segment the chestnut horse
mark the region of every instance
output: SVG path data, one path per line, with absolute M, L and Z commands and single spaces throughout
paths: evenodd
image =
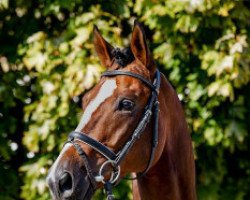
M 183 110 L 175 91 L 167 80 L 157 69 L 146 42 L 145 34 L 140 24 L 135 20 L 130 46 L 122 50 L 115 48 L 105 41 L 96 26 L 94 30 L 94 46 L 102 64 L 108 70 L 102 77 L 98 84 L 82 98 L 83 115 L 77 128 L 70 135 L 69 140 L 65 145 L 59 156 L 51 168 L 47 179 L 52 197 L 56 200 L 62 199 L 73 200 L 91 199 L 96 189 L 104 186 L 109 200 L 113 199 L 111 188 L 130 172 L 136 176 L 133 180 L 133 199 L 138 200 L 196 200 L 195 179 L 195 169 L 192 145 Z

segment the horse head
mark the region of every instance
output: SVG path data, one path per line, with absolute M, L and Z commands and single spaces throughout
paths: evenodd
M 137 173 L 145 171 L 149 166 L 149 161 L 153 163 L 158 154 L 152 159 L 152 134 L 154 127 L 150 112 L 153 110 L 154 104 L 157 100 L 157 84 L 153 84 L 154 79 L 157 82 L 156 74 L 157 70 L 154 62 L 146 42 L 146 37 L 141 25 L 135 21 L 130 44 L 128 48 L 121 49 L 115 48 L 106 41 L 101 35 L 97 27 L 94 28 L 94 44 L 97 54 L 100 59 L 102 66 L 106 67 L 108 73 L 104 74 L 98 83 L 82 98 L 82 104 L 83 114 L 77 127 L 70 136 L 70 138 L 63 148 L 59 156 L 52 166 L 47 179 L 53 199 L 90 199 L 96 189 L 102 187 L 107 182 L 117 183 L 121 179 L 127 174 L 132 172 Z M 136 140 L 131 141 L 138 127 L 141 122 L 144 127 L 137 136 Z M 150 110 L 145 114 L 146 109 Z M 159 145 L 157 148 L 162 149 Z M 130 142 L 134 144 L 127 144 Z

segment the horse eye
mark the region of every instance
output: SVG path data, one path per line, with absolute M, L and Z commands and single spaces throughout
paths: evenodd
M 134 107 L 134 102 L 130 100 L 126 99 L 122 99 L 124 100 L 120 101 L 119 106 L 119 110 L 124 110 L 131 111 Z

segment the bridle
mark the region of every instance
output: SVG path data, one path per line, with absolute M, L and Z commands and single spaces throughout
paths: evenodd
M 101 143 L 85 134 L 81 132 L 73 131 L 70 134 L 66 143 L 72 143 L 74 147 L 79 155 L 84 161 L 87 174 L 93 187 L 96 188 L 97 182 L 102 182 L 106 191 L 107 199 L 112 200 L 114 199 L 112 192 L 112 187 L 116 182 L 120 175 L 120 164 L 129 151 L 133 145 L 140 137 L 150 120 L 152 115 L 154 120 L 151 152 L 149 160 L 146 169 L 140 173 L 134 178 L 132 180 L 137 178 L 146 174 L 150 167 L 154 159 L 155 152 L 158 142 L 158 120 L 159 106 L 158 97 L 160 86 L 160 73 L 157 69 L 154 78 L 153 83 L 148 80 L 139 74 L 127 71 L 118 70 L 106 71 L 101 76 L 110 77 L 121 75 L 133 77 L 138 79 L 151 89 L 151 94 L 148 100 L 148 103 L 142 116 L 142 117 L 134 131 L 131 137 L 126 143 L 122 149 L 116 154 L 107 147 Z M 80 146 L 76 141 L 82 142 L 86 144 L 102 155 L 107 159 L 102 165 L 99 170 L 99 176 L 94 176 L 89 164 L 88 158 L 86 154 Z M 105 180 L 103 175 L 103 171 L 107 165 L 112 165 L 113 169 L 109 180 Z
M 102 182 L 106 191 L 107 197 L 108 200 L 113 200 L 112 187 L 116 182 L 120 175 L 120 164 L 129 151 L 133 145 L 140 137 L 150 120 L 153 113 L 154 119 L 154 126 L 153 131 L 151 152 L 147 167 L 143 172 L 139 173 L 136 178 L 145 174 L 149 169 L 151 165 L 154 158 L 155 151 L 158 143 L 158 120 L 159 106 L 158 97 L 160 86 L 160 73 L 157 69 L 154 79 L 153 84 L 142 76 L 138 74 L 127 71 L 115 70 L 112 71 L 107 71 L 102 74 L 102 76 L 111 77 L 120 75 L 129 76 L 136 78 L 143 82 L 145 85 L 151 89 L 151 94 L 149 98 L 148 103 L 146 107 L 143 115 L 137 126 L 134 131 L 131 137 L 126 143 L 124 147 L 116 154 L 107 147 L 101 143 L 85 134 L 81 132 L 73 131 L 69 135 L 67 143 L 72 143 L 79 155 L 83 159 L 87 173 L 93 188 L 96 188 L 96 182 Z M 108 160 L 104 162 L 100 168 L 98 176 L 94 176 L 89 164 L 87 155 L 76 141 L 82 142 L 88 145 L 105 157 Z M 104 180 L 103 170 L 108 164 L 112 164 L 113 170 L 109 180 Z

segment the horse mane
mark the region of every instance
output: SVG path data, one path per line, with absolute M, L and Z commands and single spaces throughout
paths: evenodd
M 111 54 L 114 57 L 115 61 L 119 66 L 124 67 L 133 61 L 134 61 L 135 58 L 132 52 L 130 47 L 126 47 L 128 48 L 119 49 L 121 48 L 116 48 L 112 49 Z

